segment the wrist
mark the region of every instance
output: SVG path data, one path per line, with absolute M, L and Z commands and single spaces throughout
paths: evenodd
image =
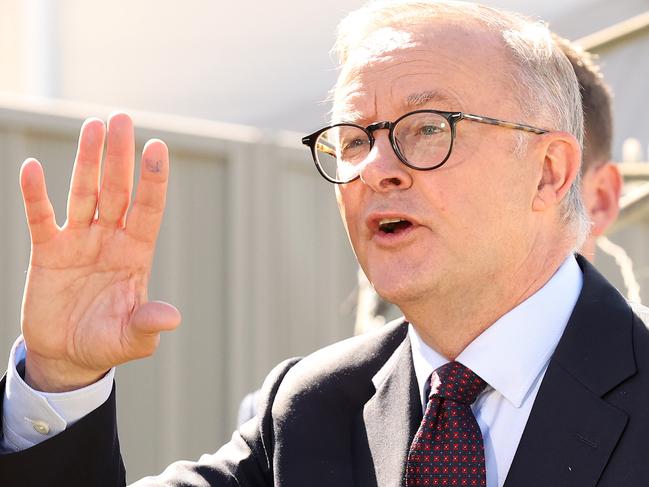
M 102 378 L 107 372 L 107 370 L 89 370 L 70 363 L 64 360 L 44 358 L 26 349 L 24 380 L 32 389 L 42 392 L 51 393 L 58 393 L 71 391 L 83 388 L 96 382 Z

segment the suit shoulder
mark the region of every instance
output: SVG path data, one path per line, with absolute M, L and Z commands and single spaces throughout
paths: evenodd
M 632 312 L 632 323 L 633 334 L 632 339 L 635 352 L 635 361 L 636 367 L 640 370 L 649 371 L 649 308 L 640 304 L 628 302 L 629 306 Z M 649 375 L 646 380 L 649 382 Z
M 375 331 L 335 343 L 306 356 L 287 371 L 277 392 L 277 401 L 286 405 L 314 395 L 323 396 L 333 391 L 336 397 L 346 396 L 350 399 L 358 396 L 359 401 L 367 394 L 371 394 L 371 379 L 406 338 L 408 325 L 403 318 L 387 324 Z
M 311 378 L 315 380 L 338 373 L 351 373 L 371 366 L 373 362 L 380 361 L 379 368 L 383 363 L 382 359 L 390 356 L 403 341 L 407 335 L 407 324 L 404 319 L 400 319 L 385 325 L 379 329 L 365 334 L 346 339 L 323 348 L 305 357 L 291 372 L 291 376 L 300 376 L 304 379 Z
M 629 302 L 629 306 L 630 306 L 633 312 L 645 326 L 645 327 L 649 328 L 649 308 L 641 304 Z

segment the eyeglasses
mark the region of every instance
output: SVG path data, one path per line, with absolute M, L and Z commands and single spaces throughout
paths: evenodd
M 302 143 L 310 147 L 313 159 L 318 170 L 325 179 L 336 184 L 348 183 L 358 178 L 366 160 L 375 142 L 374 132 L 383 129 L 389 130 L 389 140 L 394 151 L 402 163 L 411 168 L 418 170 L 432 170 L 440 167 L 449 159 L 455 139 L 457 122 L 466 120 L 538 134 L 544 134 L 549 131 L 526 125 L 460 112 L 451 112 L 432 110 L 417 110 L 403 115 L 393 122 L 381 121 L 373 123 L 366 127 L 350 123 L 340 123 L 323 128 L 303 138 Z

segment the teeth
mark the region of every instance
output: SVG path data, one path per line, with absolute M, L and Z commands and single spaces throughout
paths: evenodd
M 394 233 L 399 230 L 406 228 L 410 224 L 408 221 L 401 218 L 384 218 L 379 221 L 378 227 L 380 231 L 386 233 Z M 406 225 L 399 225 L 403 223 Z
M 404 220 L 400 218 L 384 218 L 379 221 L 379 226 L 385 225 L 388 224 L 397 223 L 406 220 Z

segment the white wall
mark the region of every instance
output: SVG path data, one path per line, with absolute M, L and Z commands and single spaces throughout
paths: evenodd
M 0 89 L 34 94 L 34 86 L 49 85 L 39 90 L 61 98 L 134 109 L 140 109 L 276 128 L 308 132 L 323 124 L 329 107 L 321 102 L 334 82 L 336 73 L 329 52 L 334 40 L 335 26 L 345 13 L 365 3 L 361 0 L 332 0 L 321 2 L 295 0 L 231 2 L 220 0 L 186 0 L 182 2 L 167 0 L 0 0 Z M 488 4 L 518 10 L 545 18 L 563 35 L 572 38 L 581 36 L 647 8 L 646 1 L 558 0 L 543 2 L 528 0 L 488 0 Z M 47 30 L 29 28 L 40 19 L 32 13 L 40 7 L 52 17 Z

